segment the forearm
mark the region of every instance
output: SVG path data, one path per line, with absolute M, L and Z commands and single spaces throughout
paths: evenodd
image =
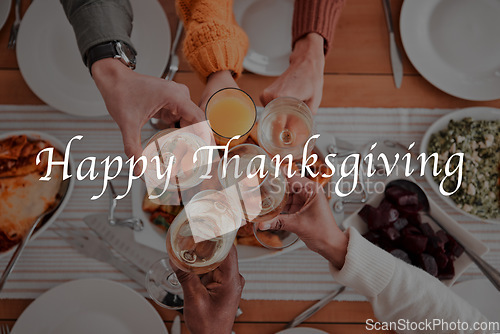
M 197 73 L 205 80 L 210 74 L 221 71 L 230 71 L 234 77 L 238 77 L 241 73 L 243 68 L 242 64 L 248 47 L 248 40 L 246 35 L 243 30 L 239 27 L 234 18 L 232 8 L 233 0 L 201 0 L 197 1 L 189 0 L 176 0 L 177 9 L 179 16 L 183 21 L 186 31 L 186 36 L 184 42 L 183 51 L 188 61 Z
M 292 30 L 292 39 L 293 47 L 295 47 L 297 41 L 299 40 L 309 33 L 316 33 L 323 37 L 324 41 L 324 54 L 326 54 L 331 46 L 336 26 L 346 0 L 295 0 L 294 12 Z
M 60 0 L 69 21 L 73 27 L 80 52 L 83 58 L 88 49 L 98 44 L 114 40 L 120 40 L 132 46 L 130 39 L 133 17 L 132 9 L 128 0 Z
M 355 230 L 351 228 L 349 232 L 349 244 L 344 264 L 341 270 L 337 268 L 332 268 L 333 277 L 340 283 L 353 288 L 368 298 L 372 304 L 375 314 L 380 321 L 388 321 L 397 322 L 400 318 L 414 322 L 429 321 L 435 319 L 441 319 L 448 322 L 454 322 L 458 320 L 469 323 L 471 327 L 474 322 L 488 321 L 477 310 L 455 294 L 438 280 L 421 270 L 405 263 L 367 241 Z M 456 330 L 449 333 L 457 333 Z M 404 333 L 410 331 L 400 331 Z

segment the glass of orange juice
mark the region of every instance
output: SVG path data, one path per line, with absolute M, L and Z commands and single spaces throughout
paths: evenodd
M 246 140 L 256 121 L 257 115 L 255 104 L 250 96 L 242 90 L 237 88 L 224 88 L 213 94 L 207 103 L 205 111 L 206 118 L 214 134 L 217 144 L 222 145 L 226 145 L 232 137 L 240 135 L 240 138 L 231 142 L 231 147 L 242 143 Z

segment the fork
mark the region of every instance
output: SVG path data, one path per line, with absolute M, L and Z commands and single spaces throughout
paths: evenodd
M 74 248 L 79 252 L 84 255 L 112 265 L 116 268 L 135 281 L 141 286 L 145 286 L 145 274 L 134 267 L 124 260 L 121 259 L 111 251 L 105 242 L 96 235 L 89 231 L 65 228 L 61 228 L 52 230 L 57 234 L 64 239 Z
M 10 333 L 10 329 L 8 325 L 7 324 L 3 324 L 0 329 L 0 334 L 8 334 Z
M 14 49 L 17 40 L 17 36 L 19 28 L 21 22 L 20 11 L 21 0 L 16 0 L 15 5 L 15 20 L 11 28 L 11 30 L 8 44 L 8 48 L 10 49 Z

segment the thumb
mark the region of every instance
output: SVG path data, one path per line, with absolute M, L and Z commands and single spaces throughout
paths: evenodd
M 124 151 L 126 155 L 130 158 L 134 157 L 134 161 L 136 161 L 142 156 L 143 150 L 141 143 L 140 136 L 140 132 L 135 129 L 133 130 L 123 130 L 122 135 L 124 147 Z M 137 175 L 141 174 L 142 168 L 141 162 L 135 165 L 134 173 Z
M 258 227 L 261 231 L 272 230 L 281 230 L 290 232 L 298 234 L 297 233 L 299 222 L 299 217 L 297 213 L 291 214 L 281 214 L 272 220 L 259 223 Z

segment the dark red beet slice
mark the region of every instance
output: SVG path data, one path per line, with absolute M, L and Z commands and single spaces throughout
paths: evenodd
M 374 244 L 376 244 L 379 238 L 380 238 L 380 234 L 376 232 L 372 231 L 370 231 L 366 233 L 362 236 L 364 237 L 369 241 Z
M 426 248 L 428 237 L 427 237 L 423 235 L 407 235 L 403 237 L 401 241 L 404 248 L 411 253 L 418 255 L 424 252 Z
M 406 236 L 409 235 L 422 235 L 422 232 L 416 227 L 411 225 L 407 225 L 402 231 L 402 234 Z
M 436 236 L 440 238 L 443 243 L 444 244 L 445 244 L 449 241 L 448 236 L 448 235 L 445 231 L 441 230 L 439 230 L 436 232 Z
M 420 253 L 419 261 L 422 269 L 429 273 L 431 275 L 437 277 L 438 275 L 438 267 L 436 261 L 432 255 L 424 253 L 422 253 L 421 255 Z
M 437 253 L 444 253 L 445 248 L 445 244 L 443 242 L 439 237 L 435 236 L 430 236 L 428 242 L 427 246 L 426 251 L 432 254 Z
M 445 269 L 447 264 L 448 264 L 449 260 L 448 256 L 443 252 L 439 253 L 437 253 L 433 254 L 437 264 L 439 270 L 441 270 Z
M 418 205 L 408 205 L 406 206 L 397 206 L 397 208 L 401 214 L 405 216 L 406 217 L 418 215 L 418 214 L 422 209 L 422 207 Z
M 452 279 L 455 275 L 454 264 L 452 260 L 450 259 L 445 267 L 445 268 L 439 270 L 438 276 L 437 277 L 441 280 Z
M 419 225 L 423 223 L 422 222 L 420 214 L 413 214 L 409 215 L 405 215 L 406 218 L 410 224 L 416 226 L 421 226 Z
M 387 227 L 389 228 L 384 228 L 383 227 L 382 232 L 386 238 L 393 241 L 399 238 L 400 236 L 400 234 L 398 230 L 393 227 Z
M 431 226 L 427 223 L 422 223 L 419 227 L 422 232 L 422 233 L 428 237 L 435 236 L 435 233 Z
M 395 207 L 388 201 L 384 199 L 380 204 L 377 209 L 380 215 L 383 220 L 387 220 L 388 223 L 392 223 L 396 221 L 399 217 L 399 213 Z
M 400 249 L 395 249 L 390 252 L 390 253 L 397 258 L 398 258 L 405 262 L 410 264 L 412 263 L 410 258 L 406 252 Z
M 456 258 L 460 257 L 460 255 L 462 255 L 464 251 L 464 248 L 458 244 L 458 243 L 452 236 L 448 234 L 448 238 L 449 240 L 445 247 L 447 252 L 452 255 Z
M 393 227 L 399 231 L 400 231 L 405 227 L 408 225 L 408 220 L 406 218 L 402 217 L 401 217 L 396 221 L 394 222 Z
M 386 195 L 387 199 L 399 207 L 401 206 L 416 205 L 418 204 L 418 195 L 415 193 L 405 189 L 398 187 L 391 187 L 385 190 Z

